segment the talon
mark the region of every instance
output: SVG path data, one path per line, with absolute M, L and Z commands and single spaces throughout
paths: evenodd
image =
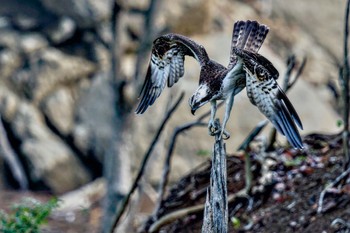
M 230 138 L 230 134 L 224 129 L 222 129 L 219 137 L 219 139 L 220 141 L 222 137 L 223 140 L 228 140 Z
M 223 137 L 223 140 L 228 140 L 230 138 L 230 134 L 226 131 L 224 131 L 224 136 L 226 137 Z
M 208 129 L 209 135 L 214 136 L 218 133 L 219 129 L 216 128 L 214 122 L 212 121 L 210 121 L 208 125 Z

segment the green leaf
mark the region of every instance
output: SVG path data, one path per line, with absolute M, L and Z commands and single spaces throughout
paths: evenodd
M 232 218 L 231 216 L 231 221 L 233 225 L 234 229 L 236 229 L 236 230 L 240 228 L 241 222 L 238 218 L 233 216 Z

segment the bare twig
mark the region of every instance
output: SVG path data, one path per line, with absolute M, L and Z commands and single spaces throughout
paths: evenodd
M 18 157 L 12 149 L 8 140 L 7 135 L 2 121 L 1 114 L 0 116 L 0 156 L 2 156 L 10 168 L 11 171 L 13 176 L 16 180 L 18 183 L 21 190 L 27 190 L 28 188 L 28 180 L 25 173 L 24 169 L 21 163 L 18 158 Z
M 158 203 L 154 213 L 158 213 L 159 210 L 161 206 L 162 201 L 164 197 L 166 186 L 168 182 L 168 180 L 170 169 L 172 155 L 175 148 L 177 136 L 184 131 L 188 130 L 193 127 L 198 126 L 205 126 L 208 124 L 201 122 L 201 120 L 196 120 L 198 121 L 188 123 L 179 127 L 175 129 L 171 138 L 170 146 L 169 146 L 166 158 L 164 165 L 163 172 L 161 180 L 159 187 L 159 194 Z
M 321 192 L 318 204 L 318 208 L 317 211 L 319 214 L 322 213 L 323 209 L 323 203 L 325 195 L 328 191 L 331 188 L 335 186 L 345 178 L 349 176 L 350 172 L 350 165 L 346 170 L 339 175 L 336 179 L 327 185 L 325 189 Z
M 331 224 L 331 226 L 340 225 L 348 229 L 350 229 L 350 222 L 348 221 L 346 221 L 340 218 L 337 218 L 333 220 Z
M 185 208 L 178 210 L 175 211 L 162 217 L 156 222 L 151 225 L 149 232 L 151 233 L 159 231 L 161 227 L 174 221 L 176 221 L 175 220 L 188 215 L 198 213 L 204 209 L 204 204 L 200 204 L 198 205 L 197 205 Z
M 301 64 L 294 77 L 293 81 L 291 81 L 285 90 L 286 92 L 290 89 L 292 88 L 299 78 L 304 70 L 307 60 L 307 59 L 308 58 L 304 57 Z
M 184 95 L 183 91 L 180 96 L 175 103 L 169 110 L 163 120 L 150 146 L 145 155 L 141 164 L 141 166 L 134 182 L 128 194 L 125 198 L 119 212 L 118 213 L 114 222 L 112 230 L 113 233 L 113 231 L 117 225 L 121 217 L 125 211 L 131 197 L 134 192 L 138 186 L 140 180 L 144 172 L 146 165 L 155 146 L 158 141 L 159 137 L 163 130 L 165 126 L 174 112 L 177 108 L 180 103 L 183 99 Z
M 268 122 L 268 120 L 264 120 L 260 122 L 259 122 L 257 126 L 253 129 L 242 143 L 238 148 L 238 150 L 240 150 L 247 151 L 250 143 L 255 139 L 258 134 L 262 131 L 267 124 Z

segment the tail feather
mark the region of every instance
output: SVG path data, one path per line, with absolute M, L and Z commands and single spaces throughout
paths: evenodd
M 232 38 L 230 59 L 229 68 L 234 66 L 236 62 L 236 56 L 233 50 L 234 46 L 235 47 L 256 53 L 262 45 L 268 33 L 269 29 L 266 25 L 260 24 L 256 21 L 252 21 L 248 20 L 249 21 L 237 21 L 234 25 Z

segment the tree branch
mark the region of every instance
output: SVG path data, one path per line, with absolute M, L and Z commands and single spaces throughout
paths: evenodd
M 153 140 L 143 159 L 141 166 L 134 182 L 129 192 L 125 198 L 119 212 L 118 213 L 115 220 L 114 221 L 111 233 L 113 232 L 119 221 L 121 217 L 125 211 L 131 197 L 134 192 L 138 186 L 141 178 L 145 170 L 146 165 L 156 144 L 158 141 L 159 137 L 167 123 L 176 109 L 183 99 L 184 95 L 183 91 L 175 103 L 169 110 L 165 116 Z

